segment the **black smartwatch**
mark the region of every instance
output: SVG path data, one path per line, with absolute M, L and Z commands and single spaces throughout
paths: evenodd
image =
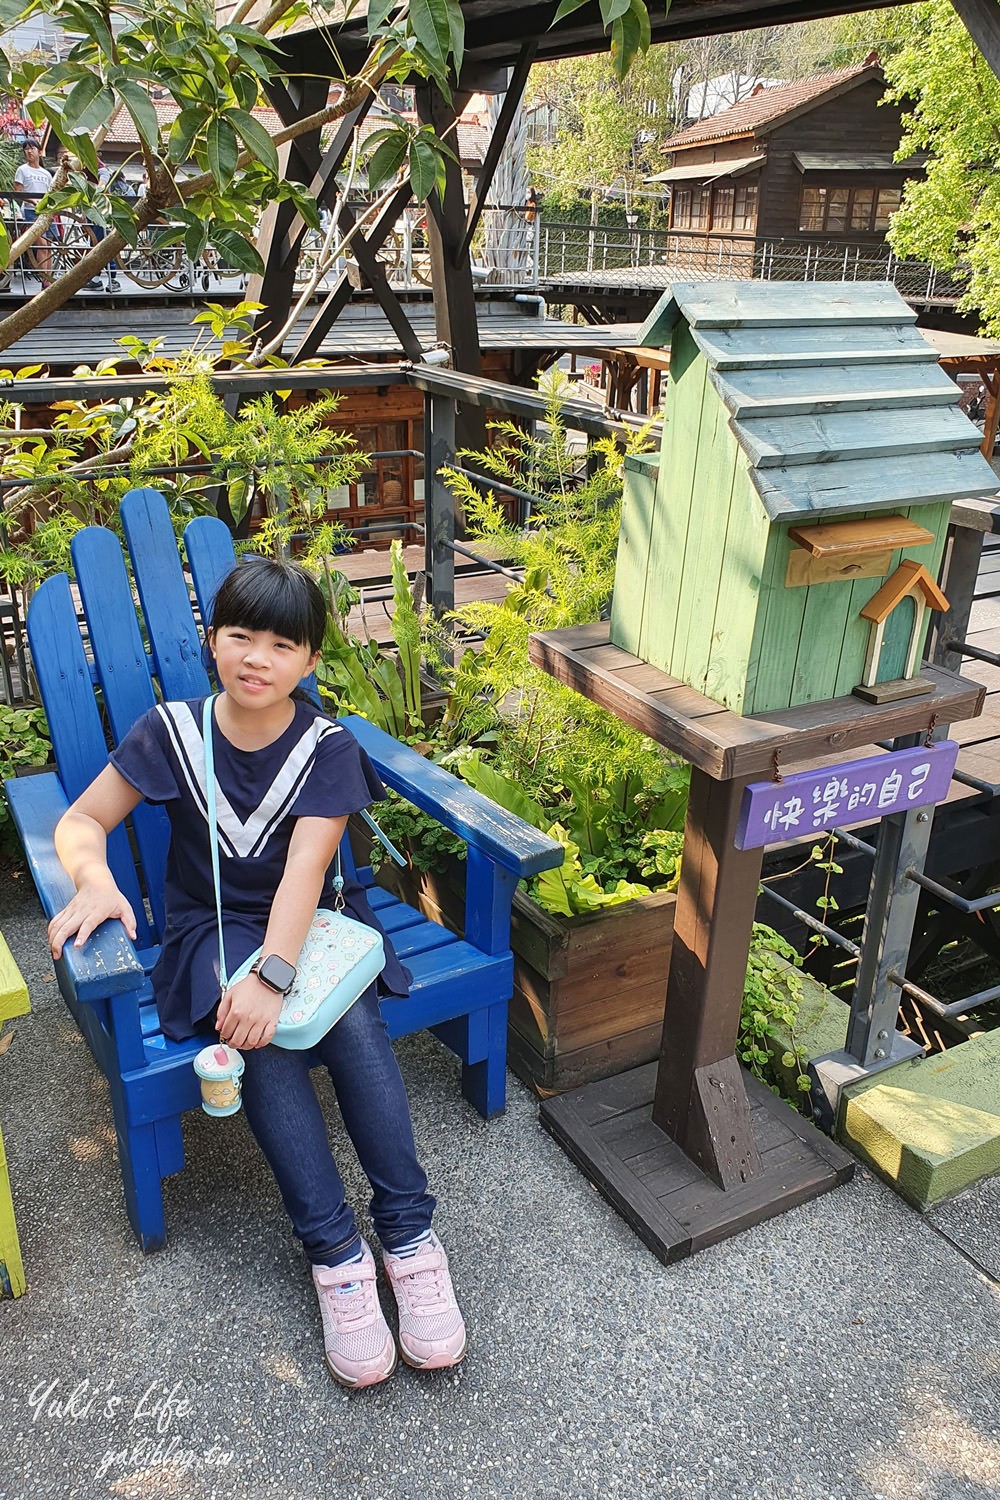
M 261 982 L 276 993 L 283 996 L 287 995 L 294 983 L 297 975 L 297 968 L 276 954 L 258 957 L 252 966 L 250 972 L 256 975 Z

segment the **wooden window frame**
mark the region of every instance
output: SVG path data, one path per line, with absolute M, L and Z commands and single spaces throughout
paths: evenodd
M 802 234 L 822 234 L 832 236 L 859 234 L 884 234 L 890 215 L 898 209 L 902 195 L 902 188 L 858 182 L 852 183 L 827 182 L 823 183 L 803 183 L 800 198 L 798 222 L 798 232 Z M 843 214 L 843 227 L 830 227 L 831 195 L 836 191 L 846 191 L 847 197 Z M 863 227 L 854 223 L 857 193 L 872 193 L 867 225 Z M 822 223 L 805 225 L 807 198 L 811 194 L 821 195 Z M 896 201 L 892 207 L 883 208 L 883 195 L 895 195 Z

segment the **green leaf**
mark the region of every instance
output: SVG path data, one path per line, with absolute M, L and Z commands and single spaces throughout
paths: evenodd
M 600 6 L 603 20 L 606 30 L 616 20 L 625 14 L 632 6 L 632 0 L 600 0 Z
M 444 170 L 444 163 L 442 158 L 426 139 L 418 137 L 411 142 L 409 154 L 410 178 L 414 196 L 420 202 L 425 202 L 437 184 L 443 186 Z
M 276 176 L 279 172 L 278 155 L 273 141 L 265 127 L 250 114 L 242 110 L 230 109 L 227 114 L 227 118 L 247 148 Z
M 73 128 L 73 134 L 92 131 L 105 124 L 110 118 L 116 108 L 117 102 L 114 92 L 108 87 L 102 84 L 87 105 L 78 115 Z
M 367 19 L 367 31 L 370 38 L 382 24 L 383 24 L 396 4 L 398 0 L 368 0 Z
M 152 149 L 156 149 L 159 136 L 159 128 L 155 109 L 148 93 L 143 87 L 130 80 L 121 79 L 116 86 L 135 125 L 141 140 Z
M 89 134 L 73 135 L 67 143 L 79 158 L 82 166 L 96 177 L 98 169 L 97 154 L 93 141 Z
M 465 32 L 465 18 L 460 6 L 453 4 L 449 6 L 450 50 L 452 55 L 454 74 L 457 79 L 460 75 L 464 54 Z
M 632 0 L 632 10 L 638 22 L 640 31 L 639 44 L 639 50 L 644 53 L 648 51 L 651 44 L 651 27 L 649 13 L 643 0 Z M 669 0 L 667 8 L 669 10 Z
M 555 26 L 560 20 L 581 8 L 589 1 L 587 0 L 561 0 L 553 19 L 552 25 Z
M 187 160 L 191 153 L 191 146 L 204 121 L 204 116 L 201 111 L 193 108 L 186 108 L 180 111 L 170 129 L 168 151 L 169 158 L 172 162 L 179 163 Z
M 383 140 L 373 153 L 367 164 L 367 172 L 369 185 L 373 190 L 395 176 L 406 159 L 409 143 L 404 131 L 395 131 L 388 139 Z
M 208 242 L 208 226 L 203 223 L 189 223 L 184 234 L 184 248 L 190 261 L 197 261 Z
M 409 22 L 415 37 L 430 57 L 442 66 L 446 64 L 451 45 L 452 27 L 451 8 L 455 0 L 411 0 L 409 11 Z
M 233 178 L 239 153 L 238 143 L 235 131 L 225 118 L 217 115 L 210 120 L 207 133 L 207 146 L 209 169 L 220 188 L 228 187 Z
M 121 235 L 126 244 L 134 247 L 138 242 L 138 233 L 133 213 L 126 207 L 117 207 L 113 206 L 108 216 L 112 227 Z
M 208 239 L 223 254 L 226 265 L 255 274 L 263 274 L 264 266 L 262 259 L 252 244 L 235 230 L 216 228 L 210 231 Z
M 615 71 L 619 79 L 624 79 L 633 60 L 639 50 L 641 37 L 641 28 L 634 11 L 630 9 L 613 23 L 611 53 Z
M 459 762 L 458 769 L 462 777 L 468 784 L 501 807 L 521 818 L 532 826 L 543 831 L 549 827 L 551 820 L 539 803 L 526 794 L 516 782 L 501 775 L 475 757 L 469 756 Z
M 98 74 L 90 73 L 80 78 L 69 91 L 63 106 L 63 119 L 66 130 L 72 134 L 79 128 L 78 122 L 104 88 L 103 80 Z

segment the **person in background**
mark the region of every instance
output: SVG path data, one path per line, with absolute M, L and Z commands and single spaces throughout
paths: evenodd
M 102 158 L 98 156 L 97 184 L 100 191 L 107 194 L 113 191 L 120 193 L 123 179 L 119 177 L 116 181 L 115 173 Z M 108 265 L 109 278 L 108 289 L 112 293 L 121 290 L 121 285 L 117 275 L 118 263 L 113 258 Z M 98 241 L 103 240 L 109 232 L 106 225 L 94 221 L 92 226 Z
M 52 188 L 53 176 L 41 163 L 40 145 L 37 140 L 29 138 L 22 143 L 24 159 L 14 174 L 14 190 L 26 196 L 17 205 L 17 216 L 24 225 L 32 224 L 37 217 L 37 203 Z M 45 239 L 51 239 L 53 234 L 51 226 L 33 248 L 33 254 L 38 274 L 44 287 L 51 284 L 51 250 Z

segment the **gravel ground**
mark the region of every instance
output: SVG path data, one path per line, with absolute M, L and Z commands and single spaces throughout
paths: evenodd
M 144 1258 L 125 1218 L 106 1088 L 59 999 L 45 952 L 43 919 L 25 879 L 2 885 L 0 922 L 31 989 L 33 1014 L 10 1024 L 15 1040 L 0 1061 L 0 1105 L 29 1292 L 0 1306 L 1 1500 L 96 1500 L 101 1497 L 387 1500 L 625 1500 L 634 1496 L 786 1500 L 995 1499 L 1000 1491 L 1000 1289 L 996 1251 L 996 1184 L 985 1184 L 927 1221 L 864 1172 L 834 1193 L 669 1269 L 657 1263 L 538 1125 L 535 1099 L 512 1077 L 507 1115 L 486 1124 L 460 1099 L 457 1063 L 428 1036 L 399 1044 L 423 1157 L 441 1205 L 437 1218 L 470 1328 L 470 1354 L 459 1371 L 421 1376 L 402 1367 L 384 1387 L 347 1394 L 327 1376 L 309 1272 L 291 1237 L 274 1185 L 243 1122 L 189 1114 L 183 1125 L 188 1167 L 165 1184 L 169 1245 Z M 331 1129 L 355 1203 L 365 1204 L 364 1183 L 327 1090 Z

